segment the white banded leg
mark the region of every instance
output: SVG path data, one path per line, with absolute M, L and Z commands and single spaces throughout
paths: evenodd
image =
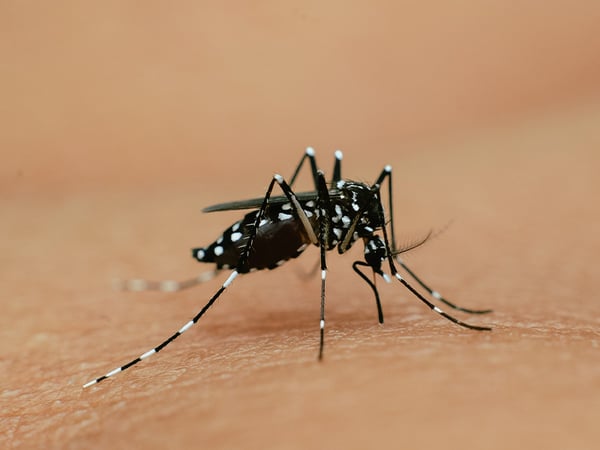
M 321 271 L 321 295 L 320 318 L 320 339 L 318 359 L 322 360 L 323 356 L 324 342 L 325 318 L 325 303 L 326 285 L 327 269 L 325 266 Z
M 396 261 L 402 268 L 406 272 L 424 289 L 435 299 L 456 310 L 472 314 L 486 314 L 494 311 L 491 309 L 482 309 L 484 310 L 466 308 L 455 304 L 446 299 L 437 291 L 432 289 L 416 275 L 413 271 L 408 268 L 402 260 L 398 257 L 396 257 Z
M 432 289 L 421 280 L 414 272 L 410 270 L 398 256 L 394 258 L 402 268 L 424 289 L 435 299 L 456 310 L 472 314 L 484 314 L 492 312 L 494 311 L 490 309 L 485 309 L 481 310 L 465 308 L 455 304 L 446 299 L 437 291 Z M 395 235 L 395 228 L 393 208 L 392 166 L 386 165 L 379 176 L 375 184 L 380 186 L 387 178 L 388 190 L 388 211 L 391 230 L 391 251 L 395 256 L 397 249 Z
M 315 155 L 315 150 L 311 147 L 307 147 L 304 154 L 289 181 L 290 188 L 293 186 L 303 166 L 305 160 L 308 158 L 310 164 L 311 172 L 315 186 L 315 190 L 317 187 L 317 180 L 318 176 L 317 174 L 318 170 Z M 343 154 L 341 150 L 336 150 L 334 153 L 334 165 L 332 179 L 332 184 L 334 187 L 336 183 L 341 180 L 341 162 L 343 158 Z
M 82 386 L 86 388 L 102 381 L 137 364 L 143 360 L 160 351 L 182 334 L 191 328 L 213 304 L 219 297 L 229 286 L 239 273 L 234 270 L 216 293 L 212 297 L 206 305 L 188 322 L 176 332 L 157 346 L 141 355 L 128 363 L 111 371 L 106 374 L 91 381 Z
M 476 330 L 485 331 L 489 331 L 492 329 L 489 327 L 471 325 L 460 320 L 448 314 L 438 307 L 426 299 L 415 289 L 405 280 L 401 277 L 399 273 L 394 272 L 394 276 L 412 293 L 420 300 L 428 306 L 432 310 L 445 318 L 450 321 L 456 324 L 465 328 Z
M 387 230 L 387 226 L 383 226 L 382 229 L 385 246 L 388 251 L 387 257 L 391 273 L 397 279 L 415 296 L 432 310 L 450 321 L 465 328 L 483 331 L 491 331 L 490 327 L 471 325 L 460 320 L 448 314 L 432 303 L 428 300 L 409 284 L 405 279 L 401 277 L 396 268 L 394 262 L 395 259 L 390 248 Z M 384 180 L 386 176 L 391 179 L 391 166 L 386 166 L 386 167 L 380 176 L 376 185 L 379 218 L 383 224 L 385 223 L 383 206 L 382 205 L 379 194 L 379 183 Z
M 331 237 L 332 224 L 331 217 L 331 206 L 329 193 L 323 172 L 318 170 L 317 175 L 317 209 L 319 216 L 319 234 L 318 241 L 320 249 L 321 283 L 320 321 L 320 341 L 318 359 L 322 360 L 323 356 L 324 342 L 325 320 L 326 281 L 327 275 L 326 253 Z
M 143 279 L 114 280 L 113 284 L 114 290 L 139 292 L 146 291 L 175 292 L 188 289 L 211 280 L 220 272 L 220 270 L 216 270 L 204 272 L 193 278 L 179 281 L 173 280 L 152 281 Z

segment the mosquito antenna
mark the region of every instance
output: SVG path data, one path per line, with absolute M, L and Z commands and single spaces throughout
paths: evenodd
M 403 246 L 392 251 L 392 256 L 396 256 L 400 254 L 408 252 L 417 248 L 421 246 L 427 242 L 432 236 L 432 231 L 430 230 L 427 235 L 423 238 L 415 242 L 413 242 L 409 244 L 403 245 Z

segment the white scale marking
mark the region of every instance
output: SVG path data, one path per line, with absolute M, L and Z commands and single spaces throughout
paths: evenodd
M 170 292 L 174 292 L 178 290 L 179 290 L 179 282 L 171 280 L 165 280 L 160 283 L 160 289 L 161 291 Z
M 105 375 L 107 378 L 112 376 L 122 371 L 123 370 L 119 367 L 120 368 L 114 369 L 114 370 L 110 372 Z
M 321 274 L 322 280 L 325 280 L 327 275 L 327 270 L 322 270 Z
M 224 289 L 228 287 L 238 275 L 238 272 L 234 270 L 223 284 L 222 286 Z M 192 320 L 191 320 L 183 326 L 177 333 L 182 334 L 192 327 L 196 323 Z M 155 348 L 146 352 L 139 357 L 140 360 L 144 360 L 152 355 L 157 352 Z M 102 379 L 111 377 L 122 371 L 123 367 L 119 367 L 106 374 Z M 84 385 L 83 388 L 87 388 L 97 383 L 98 383 L 98 378 L 94 380 L 89 382 Z M 198 278 L 199 282 L 208 274 L 201 274 Z M 211 279 L 214 273 L 208 273 Z
M 182 327 L 179 331 L 180 334 L 182 334 L 194 325 L 194 322 L 192 321 L 190 321 Z
M 323 321 L 322 319 L 320 322 L 320 329 L 324 329 L 325 323 L 324 319 Z
M 227 280 L 222 284 L 223 288 L 226 288 L 231 284 L 238 274 L 238 273 L 235 269 L 230 275 Z
M 242 237 L 242 233 L 238 232 L 235 232 L 231 234 L 230 238 L 232 242 L 236 242 Z
M 432 297 L 433 297 L 439 300 L 442 298 L 441 294 L 437 291 L 432 291 L 431 293 Z
M 238 230 L 240 226 L 240 222 L 238 222 L 234 224 L 231 229 L 232 229 L 233 233 L 234 232 Z
M 157 352 L 155 351 L 157 350 L 153 349 L 149 351 L 140 356 L 140 359 L 143 360 L 147 358 Z
M 205 251 L 202 249 L 201 249 L 197 251 L 196 255 L 197 259 L 201 260 L 204 259 L 205 255 Z
M 216 246 L 213 251 L 216 256 L 218 256 L 222 255 L 224 251 L 223 247 L 219 246 Z
M 278 215 L 278 219 L 283 221 L 284 220 L 288 220 L 292 218 L 293 216 L 290 214 L 288 214 L 281 212 Z
M 351 219 L 347 216 L 343 216 L 341 220 L 342 220 L 342 222 L 346 227 L 350 225 L 351 221 Z
M 147 289 L 148 284 L 146 280 L 140 279 L 133 279 L 128 282 L 128 289 L 134 291 L 142 291 L 146 289 Z
M 292 208 L 291 204 L 290 203 L 286 203 L 281 206 L 282 211 L 283 210 L 291 210 Z

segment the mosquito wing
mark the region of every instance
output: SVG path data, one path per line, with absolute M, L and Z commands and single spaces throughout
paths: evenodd
M 211 212 L 235 210 L 254 209 L 260 208 L 265 198 L 263 197 L 220 203 L 203 208 L 202 212 Z M 316 191 L 311 191 L 309 192 L 305 192 L 295 193 L 296 197 L 301 203 L 307 201 L 316 199 L 317 195 Z M 271 196 L 268 201 L 268 204 L 273 205 L 283 204 L 289 202 L 285 195 L 280 196 Z M 329 190 L 330 198 L 337 198 L 340 194 L 338 190 Z

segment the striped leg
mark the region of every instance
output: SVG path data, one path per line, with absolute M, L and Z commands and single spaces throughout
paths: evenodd
M 486 314 L 494 311 L 491 309 L 482 309 L 484 310 L 466 308 L 455 304 L 446 299 L 437 291 L 432 289 L 419 278 L 414 272 L 410 270 L 402 260 L 398 257 L 396 257 L 396 261 L 400 266 L 405 271 L 424 289 L 434 298 L 439 301 L 456 310 L 472 314 Z
M 234 270 L 216 293 L 212 297 L 208 303 L 188 322 L 181 328 L 167 339 L 157 346 L 141 355 L 137 358 L 124 365 L 113 370 L 104 375 L 85 384 L 83 387 L 86 388 L 102 381 L 110 377 L 135 365 L 143 360 L 160 351 L 195 324 L 229 286 L 239 273 Z
M 491 331 L 490 327 L 471 325 L 453 317 L 445 312 L 425 298 L 403 278 L 399 274 L 395 266 L 393 252 L 388 250 L 387 257 L 391 273 L 397 279 L 416 297 L 428 306 L 433 311 L 454 323 L 465 328 L 483 331 Z M 378 207 L 381 222 L 385 224 L 384 217 L 384 212 L 380 197 L 379 188 L 379 183 L 376 183 Z M 386 249 L 390 250 L 388 235 L 386 226 L 383 226 L 382 229 L 384 241 Z M 388 169 L 389 165 L 384 171 L 384 172 L 391 173 L 391 168 Z M 379 180 L 380 182 L 384 176 L 383 172 Z
M 319 234 L 318 241 L 320 249 L 321 283 L 320 321 L 320 340 L 318 358 L 321 361 L 323 357 L 324 341 L 325 319 L 326 279 L 327 275 L 326 253 L 329 248 L 332 237 L 331 205 L 328 190 L 323 172 L 318 171 L 317 178 L 317 209 L 319 216 Z M 339 172 L 339 167 L 334 171 Z M 341 158 L 337 159 L 338 163 Z
M 374 185 L 381 185 L 387 178 L 388 186 L 388 212 L 390 221 L 391 233 L 391 252 L 395 257 L 396 261 L 400 266 L 404 270 L 424 289 L 435 299 L 456 310 L 472 314 L 484 314 L 492 312 L 494 310 L 488 309 L 481 310 L 465 308 L 455 304 L 446 299 L 437 291 L 432 289 L 428 286 L 412 271 L 411 271 L 397 255 L 398 254 L 395 236 L 395 227 L 393 209 L 392 174 L 392 167 L 388 164 L 383 170 Z
M 311 147 L 307 147 L 305 152 L 300 162 L 296 168 L 289 182 L 289 186 L 292 188 L 306 159 L 308 158 L 311 166 L 311 173 L 316 190 L 318 185 L 318 170 L 315 155 L 315 150 Z M 332 179 L 332 184 L 334 187 L 336 183 L 341 180 L 341 162 L 343 158 L 343 152 L 337 149 L 334 153 L 335 158 Z
M 211 280 L 221 271 L 219 269 L 202 273 L 196 277 L 179 281 L 171 280 L 153 281 L 142 279 L 115 280 L 113 284 L 115 289 L 121 291 L 132 291 L 136 292 L 147 291 L 176 292 L 190 288 Z
M 490 331 L 493 330 L 489 327 L 471 325 L 460 320 L 446 313 L 437 306 L 432 303 L 426 299 L 417 291 L 405 280 L 401 277 L 399 273 L 395 271 L 395 267 L 392 270 L 394 276 L 412 293 L 420 300 L 428 306 L 432 310 L 445 318 L 450 321 L 456 324 L 465 328 L 476 330 L 485 331 Z
M 317 169 L 316 174 L 317 200 L 317 210 L 319 217 L 319 228 L 317 236 L 305 212 L 299 203 L 294 193 L 281 175 L 275 174 L 268 189 L 262 206 L 261 211 L 265 209 L 273 187 L 276 181 L 290 202 L 294 211 L 303 225 L 309 237 L 310 241 L 320 247 L 321 287 L 320 328 L 319 360 L 323 358 L 325 318 L 325 304 L 326 282 L 327 270 L 325 254 L 329 247 L 329 242 L 331 238 L 331 212 L 329 193 L 323 172 Z M 336 167 L 333 171 L 339 173 L 340 170 L 339 163 L 342 157 L 341 152 L 336 152 Z M 311 149 L 307 149 L 307 154 L 311 161 L 314 161 L 314 154 Z M 261 213 L 259 213 L 256 220 L 258 225 L 261 217 Z M 295 180 L 299 167 L 291 180 Z

